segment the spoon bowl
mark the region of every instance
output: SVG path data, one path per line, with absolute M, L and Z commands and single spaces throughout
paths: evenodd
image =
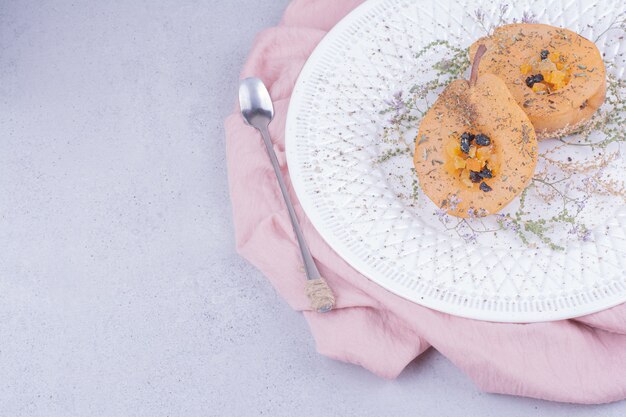
M 251 77 L 245 79 L 240 82 L 239 91 L 239 98 L 241 113 L 244 119 L 245 123 L 258 129 L 266 127 L 272 120 L 274 116 L 274 109 L 270 95 L 266 87 L 260 79 Z

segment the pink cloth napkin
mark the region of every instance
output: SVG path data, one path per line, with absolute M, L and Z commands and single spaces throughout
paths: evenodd
M 357 0 L 295 0 L 288 8 L 280 25 L 259 34 L 241 76 L 257 76 L 265 82 L 275 103 L 276 116 L 270 127 L 270 133 L 308 243 L 322 273 L 334 290 L 337 298 L 337 309 L 330 313 L 320 314 L 310 311 L 304 291 L 305 278 L 300 256 L 285 206 L 260 136 L 255 130 L 245 126 L 237 110 L 226 121 L 226 140 L 229 178 L 238 251 L 264 273 L 293 309 L 303 311 L 313 333 L 319 353 L 335 359 L 357 364 L 384 378 L 395 378 L 410 361 L 432 346 L 465 372 L 484 391 L 579 403 L 602 403 L 626 398 L 626 304 L 603 312 L 572 320 L 531 324 L 501 324 L 459 318 L 416 305 L 386 291 L 354 270 L 325 243 L 304 214 L 290 185 L 284 150 L 285 119 L 293 86 L 306 59 L 329 29 L 361 2 Z

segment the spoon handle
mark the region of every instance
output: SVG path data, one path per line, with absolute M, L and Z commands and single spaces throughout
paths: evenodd
M 262 136 L 279 184 L 280 189 L 284 198 L 294 231 L 300 248 L 306 274 L 308 280 L 316 280 L 322 278 L 315 264 L 309 249 L 304 238 L 289 195 L 286 188 L 284 181 L 276 155 L 274 151 L 267 127 L 263 127 L 258 129 Z

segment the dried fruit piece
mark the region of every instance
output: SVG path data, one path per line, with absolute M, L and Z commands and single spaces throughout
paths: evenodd
M 465 164 L 468 169 L 475 171 L 479 171 L 482 169 L 483 165 L 479 160 L 475 159 L 467 159 Z
M 475 141 L 477 145 L 484 146 L 488 146 L 491 144 L 491 140 L 490 139 L 487 135 L 481 134 L 477 135 L 476 136 Z
M 548 83 L 552 84 L 552 89 L 556 90 L 563 88 L 565 85 L 566 73 L 558 70 L 551 73 L 550 73 L 548 77 L 545 81 Z
M 540 74 L 545 78 L 552 72 L 557 70 L 556 66 L 553 62 L 546 60 L 537 63 L 537 64 L 533 65 L 533 71 L 534 71 Z M 538 80 L 541 81 L 543 80 Z
M 552 62 L 556 64 L 560 59 L 560 53 L 558 52 L 552 52 L 548 55 L 548 59 Z
M 489 147 L 482 147 L 476 150 L 476 158 L 484 164 L 491 155 L 493 153 L 493 149 Z
M 493 176 L 493 174 L 491 170 L 486 166 L 479 172 L 480 177 L 485 178 L 492 178 Z
M 474 139 L 475 135 L 468 132 L 464 132 L 461 136 L 461 140 L 465 140 L 469 142 L 470 144 Z
M 469 179 L 470 179 L 472 183 L 480 183 L 482 180 L 482 178 L 479 172 L 474 171 L 470 171 L 469 175 Z
M 467 136 L 463 137 L 462 135 L 460 142 L 460 149 L 462 153 L 468 154 L 470 150 L 470 141 L 468 137 Z

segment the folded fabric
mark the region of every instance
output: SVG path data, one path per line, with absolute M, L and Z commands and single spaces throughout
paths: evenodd
M 321 354 L 339 360 L 358 364 L 384 378 L 395 378 L 409 362 L 432 346 L 465 372 L 484 391 L 579 403 L 602 403 L 626 398 L 626 305 L 577 319 L 554 322 L 526 324 L 504 324 L 464 319 L 425 308 L 405 300 L 383 289 L 354 270 L 323 241 L 303 212 L 291 187 L 284 149 L 285 121 L 291 93 L 302 66 L 315 47 L 329 29 L 361 2 L 354 0 L 295 0 L 288 8 L 280 25 L 262 32 L 257 38 L 241 76 L 257 76 L 265 82 L 275 103 L 275 118 L 270 127 L 272 140 L 307 240 L 322 274 L 333 288 L 337 299 L 337 309 L 324 315 L 310 311 L 304 289 L 305 277 L 299 252 L 284 203 L 261 138 L 255 130 L 246 126 L 236 110 L 226 121 L 226 139 L 229 181 L 238 251 L 264 273 L 291 307 L 304 313 Z

